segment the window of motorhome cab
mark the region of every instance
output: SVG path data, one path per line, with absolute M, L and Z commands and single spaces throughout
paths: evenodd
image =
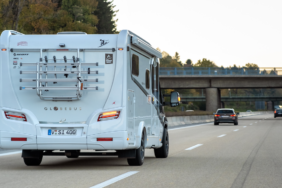
M 150 87 L 150 71 L 148 70 L 146 70 L 146 76 L 145 77 L 146 81 L 145 79 L 146 87 L 148 90 Z
M 132 57 L 132 74 L 136 76 L 139 76 L 139 57 L 137 55 L 133 54 Z

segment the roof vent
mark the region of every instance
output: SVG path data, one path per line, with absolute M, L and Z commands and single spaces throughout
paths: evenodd
M 87 33 L 79 31 L 67 31 L 65 32 L 59 32 L 56 34 L 60 34 L 61 36 L 61 34 L 65 35 L 72 34 L 70 35 L 74 34 L 87 35 Z

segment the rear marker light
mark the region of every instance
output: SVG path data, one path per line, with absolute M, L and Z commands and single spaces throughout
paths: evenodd
M 27 138 L 11 138 L 11 141 L 27 141 Z
M 110 120 L 117 119 L 119 117 L 120 113 L 120 111 L 110 111 L 112 112 L 107 112 L 100 114 L 97 121 L 101 121 Z
M 236 117 L 236 114 L 232 114 L 234 115 L 229 115 L 232 117 Z
M 2 51 L 6 51 L 8 50 L 4 48 L 2 49 L 0 50 Z
M 113 141 L 113 138 L 97 138 L 97 141 Z
M 25 114 L 14 112 L 12 112 L 4 111 L 6 118 L 12 120 L 23 121 L 27 121 L 27 119 L 25 115 Z
M 122 48 L 118 48 L 119 51 L 122 51 L 124 49 Z

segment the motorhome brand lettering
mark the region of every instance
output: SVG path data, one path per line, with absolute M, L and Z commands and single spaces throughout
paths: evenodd
M 15 53 L 12 55 L 17 56 L 25 56 L 30 54 L 17 54 Z
M 105 54 L 105 64 L 112 64 L 113 62 L 113 54 Z
M 58 107 L 54 106 L 56 107 L 51 108 L 53 107 L 50 107 L 50 110 L 58 111 L 60 108 L 60 110 L 64 110 L 63 109 L 63 107 Z M 65 107 L 64 109 L 67 110 L 72 110 L 72 107 Z M 78 107 L 73 107 L 74 110 L 77 110 L 78 108 Z M 48 110 L 48 107 L 44 107 L 44 110 Z M 80 106 L 79 109 L 79 110 L 83 110 L 82 109 Z

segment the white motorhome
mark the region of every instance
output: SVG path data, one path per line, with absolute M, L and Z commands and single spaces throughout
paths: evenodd
M 1 34 L 0 51 L 1 62 L 0 71 L 1 75 L 0 82 L 0 147 L 6 149 L 19 149 L 23 151 L 22 156 L 26 165 L 40 165 L 43 156 L 66 156 L 70 158 L 76 158 L 80 156 L 86 156 L 115 155 L 121 158 L 127 158 L 128 165 L 142 165 L 144 160 L 145 148 L 154 149 L 156 158 L 167 158 L 169 150 L 169 142 L 167 129 L 168 125 L 162 109 L 162 101 L 159 80 L 159 59 L 163 56 L 146 41 L 137 35 L 127 30 L 123 30 L 118 34 L 99 34 L 92 35 L 81 32 L 62 32 L 55 35 L 25 35 L 15 31 L 7 30 Z M 171 96 L 171 106 L 179 105 L 179 93 L 173 92 Z

